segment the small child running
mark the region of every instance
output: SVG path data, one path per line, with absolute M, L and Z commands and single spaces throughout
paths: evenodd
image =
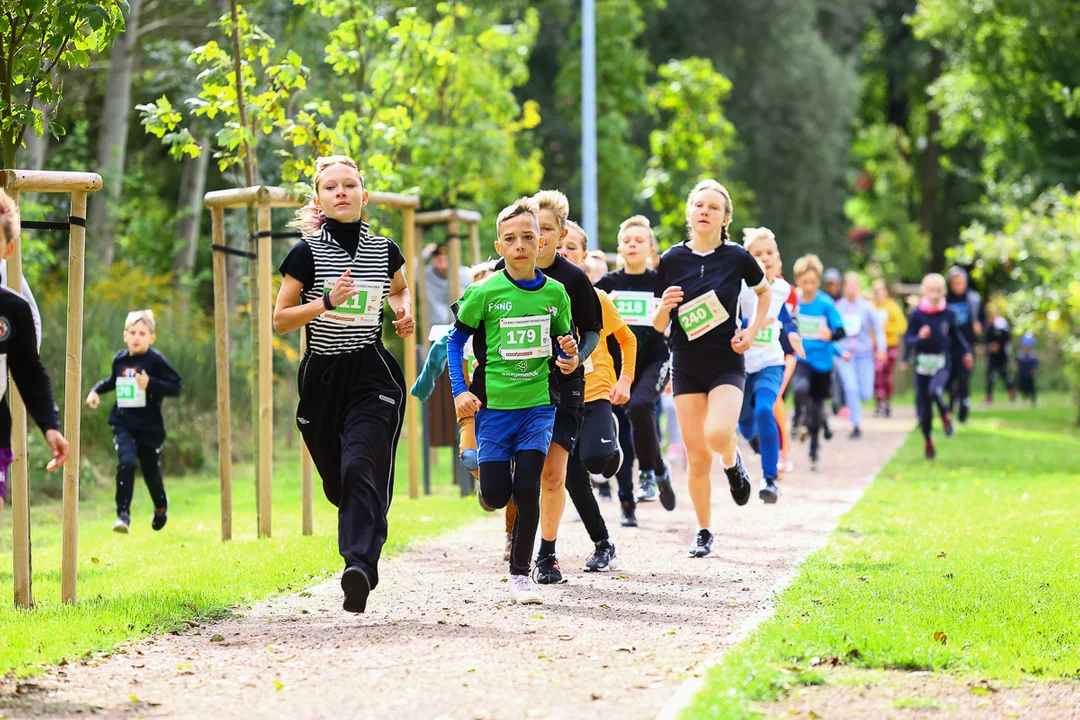
M 1039 367 L 1039 360 L 1035 353 L 1035 336 L 1029 332 L 1023 335 L 1021 339 L 1021 349 L 1016 361 L 1016 366 L 1019 392 L 1026 399 L 1030 399 L 1033 408 L 1037 403 L 1036 373 Z
M 163 398 L 179 396 L 181 389 L 181 377 L 169 364 L 165 357 L 151 348 L 156 340 L 154 315 L 151 310 L 140 310 L 128 313 L 123 336 L 128 348 L 114 355 L 109 375 L 94 385 L 86 399 L 87 406 L 96 410 L 100 405 L 100 394 L 116 390 L 116 400 L 108 419 L 113 431 L 118 460 L 115 499 L 118 514 L 112 529 L 116 532 L 126 534 L 130 527 L 130 510 L 134 487 L 136 464 L 140 466 L 154 505 L 152 527 L 155 531 L 163 529 L 167 521 L 168 503 L 159 464 L 159 457 L 166 435 L 161 409 Z
M 513 498 L 517 511 L 510 563 L 510 594 L 512 602 L 526 604 L 542 603 L 529 576 L 540 511 L 539 500 L 540 480 L 552 435 L 559 386 L 550 359 L 558 351 L 557 368 L 564 376 L 577 368 L 577 346 L 571 334 L 570 299 L 564 287 L 535 268 L 541 242 L 538 205 L 533 199 L 523 198 L 499 212 L 495 249 L 505 261 L 505 269 L 483 283 L 467 288 L 448 345 L 449 368 L 457 412 L 462 416 L 475 415 L 481 496 L 488 507 L 502 508 Z M 478 364 L 470 385 L 466 385 L 463 369 L 464 343 L 471 335 Z
M 38 341 L 31 307 L 25 298 L 4 287 L 0 287 L 0 514 L 5 502 L 8 470 L 14 458 L 11 443 L 11 420 L 6 392 L 9 371 L 29 413 L 43 433 L 54 457 L 45 468 L 51 472 L 64 463 L 68 456 L 69 445 L 61 433 L 59 417 L 48 376 L 41 362 L 38 350 Z M 20 231 L 19 211 L 14 201 L 0 190 L 0 260 L 5 260 L 13 254 Z
M 969 372 L 973 364 L 972 349 L 952 310 L 948 308 L 945 298 L 946 282 L 942 275 L 933 273 L 924 277 L 922 284 L 922 297 L 918 305 L 909 315 L 902 369 L 906 370 L 910 357 L 915 355 L 916 404 L 921 428 L 925 442 L 925 457 L 931 460 L 937 458 L 932 436 L 933 414 L 935 405 L 941 414 L 945 435 L 950 437 L 953 433 L 952 419 L 945 393 L 950 375 L 950 349 L 955 342 L 963 349 L 962 361 Z

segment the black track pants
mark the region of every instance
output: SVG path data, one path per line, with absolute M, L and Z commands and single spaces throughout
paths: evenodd
M 513 473 L 509 461 L 482 462 L 479 466 L 480 488 L 485 504 L 496 510 L 504 507 L 513 499 L 517 514 L 513 530 L 510 566 L 510 573 L 516 575 L 529 575 L 540 515 L 540 481 L 547 454 L 536 450 L 524 450 L 515 453 Z
M 636 377 L 631 389 L 631 398 L 626 407 L 626 414 L 632 426 L 632 434 L 635 454 L 641 471 L 653 471 L 658 474 L 663 474 L 666 470 L 661 454 L 658 420 L 657 403 L 670 378 L 671 372 L 671 362 L 669 358 L 663 358 L 638 369 Z
M 115 498 L 118 513 L 129 512 L 133 496 L 136 466 L 140 467 L 155 508 L 167 508 L 167 499 L 160 470 L 159 460 L 160 446 L 156 438 L 148 439 L 137 437 L 125 427 L 114 424 L 114 445 L 118 454 L 117 479 Z
M 950 377 L 949 369 L 945 368 L 932 375 L 925 375 L 916 373 L 916 406 L 918 411 L 921 430 L 926 441 L 932 440 L 933 411 L 936 407 L 943 419 L 949 411 L 949 406 L 945 400 L 945 390 Z
M 613 457 L 618 440 L 615 436 L 611 403 L 605 399 L 585 403 L 582 428 L 576 448 L 568 463 L 566 481 L 566 488 L 590 537 L 594 543 L 609 539 L 608 531 L 592 489 L 590 473 L 600 474 L 607 466 Z
M 796 408 L 803 408 L 806 425 L 811 437 L 811 448 L 816 451 L 819 446 L 819 434 L 826 421 L 825 405 L 831 394 L 831 372 L 818 373 L 809 364 L 800 362 L 796 367 L 792 381 L 792 385 L 795 395 Z
M 297 410 L 297 423 L 321 477 L 326 498 L 339 510 L 339 551 L 347 566 L 359 566 L 367 573 L 373 588 L 378 584 L 378 560 L 387 536 L 387 515 L 393 495 L 395 453 L 402 428 L 405 406 L 404 379 L 395 360 L 381 344 L 377 343 L 353 353 L 338 355 L 306 354 L 299 371 L 300 400 Z
M 631 424 L 626 414 L 623 406 L 615 406 L 613 410 L 613 416 L 619 421 L 619 441 L 623 454 L 623 462 L 622 466 L 616 475 L 620 502 L 628 503 L 632 506 L 636 505 L 633 474 L 635 458 L 633 435 Z

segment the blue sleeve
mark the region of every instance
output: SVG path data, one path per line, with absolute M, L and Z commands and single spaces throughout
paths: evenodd
M 434 391 L 436 380 L 447 367 L 447 341 L 451 333 L 449 331 L 436 341 L 432 346 L 425 360 L 424 365 L 409 393 L 425 402 Z
M 782 323 L 784 334 L 794 333 L 798 332 L 797 326 L 788 309 L 786 304 L 782 306 L 778 319 Z
M 455 398 L 462 393 L 468 391 L 468 386 L 466 382 L 463 369 L 464 357 L 464 346 L 469 336 L 459 328 L 455 327 L 448 336 L 447 343 L 447 350 L 448 366 L 452 387 L 452 393 Z

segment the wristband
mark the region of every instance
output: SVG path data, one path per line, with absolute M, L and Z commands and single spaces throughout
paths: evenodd
M 323 294 L 323 305 L 327 311 L 331 311 L 335 309 L 335 307 L 332 303 L 330 299 L 330 292 L 328 291 Z

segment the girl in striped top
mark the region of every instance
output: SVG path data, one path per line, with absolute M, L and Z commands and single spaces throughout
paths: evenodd
M 384 302 L 397 316 L 392 322 L 398 335 L 406 338 L 414 332 L 410 293 L 403 269 L 405 259 L 394 241 L 369 233 L 369 226 L 359 218 L 369 196 L 356 163 L 342 155 L 317 160 L 311 202 L 299 210 L 292 225 L 304 234 L 279 266 L 283 279 L 274 312 L 274 330 L 283 334 L 304 327 L 308 346 L 298 372 L 299 401 L 296 421 L 321 478 L 327 499 L 339 509 L 339 550 L 347 566 L 341 579 L 346 612 L 364 612 L 369 593 L 378 583 L 377 563 L 387 536 L 387 516 L 393 492 L 395 455 L 405 411 L 405 380 L 397 363 L 381 342 Z

